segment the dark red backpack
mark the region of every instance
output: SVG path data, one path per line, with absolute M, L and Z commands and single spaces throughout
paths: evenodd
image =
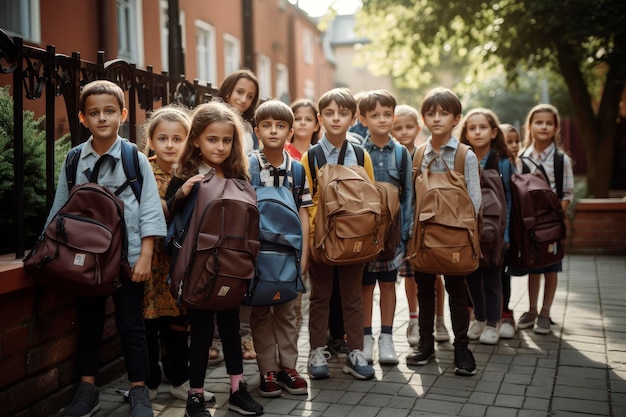
M 481 218 L 481 234 L 480 241 L 481 255 L 480 266 L 489 268 L 502 265 L 504 261 L 504 239 L 507 217 L 507 202 L 501 174 L 499 171 L 499 158 L 494 151 L 489 156 L 485 165 L 485 169 L 481 169 L 480 176 L 481 191 L 482 199 L 480 212 Z
M 510 237 L 511 243 L 509 254 L 509 265 L 523 270 L 540 268 L 556 264 L 564 258 L 564 250 L 563 241 L 566 235 L 565 215 L 561 205 L 560 196 L 552 190 L 543 167 L 534 163 L 530 158 L 523 157 L 522 162 L 529 161 L 538 167 L 531 173 L 525 163 L 522 174 L 514 174 L 511 179 L 512 197 L 512 205 Z M 563 178 L 563 153 L 555 152 L 555 168 L 557 191 L 562 194 Z

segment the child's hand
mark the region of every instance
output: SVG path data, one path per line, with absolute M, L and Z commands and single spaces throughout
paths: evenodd
M 198 174 L 190 178 L 183 184 L 181 188 L 182 192 L 185 197 L 189 195 L 194 185 L 205 177 L 201 174 Z
M 131 280 L 138 283 L 147 281 L 151 276 L 152 256 L 140 256 L 134 266 L 131 270 Z

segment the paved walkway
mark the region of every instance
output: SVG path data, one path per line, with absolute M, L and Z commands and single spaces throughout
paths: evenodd
M 287 394 L 275 399 L 260 398 L 256 389 L 260 380 L 256 364 L 245 364 L 245 373 L 251 392 L 265 407 L 265 416 L 393 417 L 443 415 L 448 416 L 495 416 L 499 417 L 564 416 L 626 416 L 626 257 L 566 256 L 551 316 L 557 324 L 552 334 L 544 336 L 536 335 L 530 330 L 519 331 L 513 340 L 501 340 L 497 346 L 480 345 L 476 340 L 470 344 L 477 361 L 478 373 L 471 377 L 454 376 L 453 351 L 451 343 L 438 344 L 436 360 L 423 367 L 406 367 L 404 359 L 410 350 L 405 335 L 408 318 L 406 299 L 402 283 L 397 286 L 398 302 L 393 341 L 400 356 L 400 364 L 395 367 L 382 367 L 375 361 L 376 376 L 374 380 L 358 381 L 342 373 L 340 363 L 331 363 L 331 379 L 309 382 L 309 396 Z M 207 371 L 206 388 L 214 392 L 217 398 L 211 410 L 213 416 L 239 416 L 227 410 L 228 380 L 223 365 Z M 128 386 L 123 378 L 101 388 L 102 409 L 96 416 L 129 416 L 129 409 L 115 389 Z M 184 417 L 184 402 L 168 396 L 169 385 L 162 384 L 153 408 L 157 417 Z M 511 306 L 517 319 L 527 307 L 526 277 L 513 278 Z M 307 379 L 308 338 L 305 324 L 301 333 L 298 369 Z M 447 325 L 451 328 L 449 318 L 446 314 Z M 375 322 L 375 334 L 380 324 Z

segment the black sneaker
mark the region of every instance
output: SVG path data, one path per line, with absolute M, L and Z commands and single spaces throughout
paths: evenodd
M 454 350 L 455 364 L 455 374 L 463 376 L 470 376 L 476 374 L 476 366 L 474 357 L 468 346 L 455 346 Z
M 89 417 L 100 410 L 99 395 L 98 391 L 94 385 L 86 382 L 81 382 L 70 405 L 66 409 L 63 415 L 65 417 Z
M 129 402 L 131 410 L 131 417 L 154 417 L 154 415 L 151 404 L 150 395 L 150 390 L 147 386 L 143 385 L 133 386 L 129 391 Z
M 406 361 L 407 365 L 426 365 L 430 360 L 430 359 L 435 357 L 434 339 L 427 340 L 421 339 L 417 347 L 413 348 L 413 351 L 406 357 Z
M 235 392 L 231 392 L 228 405 L 229 409 L 237 412 L 242 415 L 261 415 L 264 413 L 263 406 L 254 400 L 248 392 L 247 390 L 247 386 L 242 380 L 239 384 L 239 389 Z
M 205 406 L 205 402 L 203 394 L 195 393 L 188 395 L 186 407 L 185 412 L 185 417 L 211 417 L 211 413 Z
M 339 359 L 345 359 L 349 353 L 345 339 L 335 339 L 329 336 L 327 343 L 327 349 L 331 354 L 333 356 Z

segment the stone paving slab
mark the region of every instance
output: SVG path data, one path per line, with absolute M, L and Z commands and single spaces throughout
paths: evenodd
M 341 371 L 342 363 L 330 361 L 331 379 L 318 381 L 309 379 L 306 370 L 308 355 L 308 332 L 305 320 L 300 336 L 298 369 L 309 383 L 308 395 L 285 395 L 274 399 L 260 398 L 256 389 L 260 383 L 256 364 L 244 364 L 244 373 L 252 394 L 265 408 L 265 416 L 357 417 L 480 416 L 512 417 L 626 415 L 626 277 L 626 257 L 616 257 L 567 255 L 552 309 L 553 333 L 547 336 L 537 335 L 530 330 L 518 331 L 514 339 L 500 341 L 497 346 L 486 346 L 473 341 L 470 346 L 477 360 L 478 373 L 471 377 L 454 376 L 453 349 L 451 342 L 437 344 L 437 358 L 423 367 L 406 366 L 405 357 L 410 351 L 406 338 L 408 311 L 402 280 L 397 284 L 397 305 L 393 339 L 401 362 L 395 367 L 382 367 L 375 361 L 376 379 L 369 381 L 358 381 Z M 239 415 L 227 410 L 229 382 L 223 364 L 207 371 L 206 388 L 216 393 L 216 401 L 211 404 L 211 414 L 218 417 Z M 121 378 L 101 388 L 102 410 L 95 417 L 129 416 L 129 408 L 115 388 L 127 388 L 127 382 Z M 156 417 L 184 417 L 184 402 L 170 397 L 168 384 L 163 383 L 153 404 Z M 517 318 L 528 308 L 527 277 L 513 277 L 511 304 Z M 380 327 L 379 310 L 375 304 L 373 329 L 376 334 Z M 451 330 L 450 320 L 446 307 L 446 323 Z

